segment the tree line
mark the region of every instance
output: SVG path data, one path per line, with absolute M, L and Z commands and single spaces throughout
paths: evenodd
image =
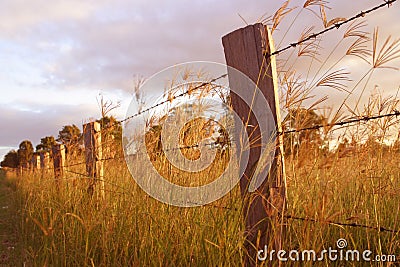
M 20 143 L 18 149 L 9 151 L 0 163 L 0 167 L 17 168 L 21 166 L 27 168 L 33 156 L 47 151 L 52 157 L 52 146 L 58 143 L 64 144 L 66 149 L 66 154 L 70 156 L 77 156 L 83 152 L 83 137 L 81 131 L 75 124 L 63 126 L 59 132 L 57 139 L 53 136 L 48 136 L 41 138 L 40 143 L 34 148 L 31 141 L 25 140 Z M 286 155 L 292 155 L 297 154 L 301 151 L 312 151 L 316 149 L 326 153 L 330 150 L 327 144 L 329 141 L 329 135 L 320 130 L 316 129 L 296 133 L 284 134 L 284 150 Z M 315 112 L 314 110 L 302 108 L 290 110 L 283 121 L 283 126 L 284 130 L 298 129 L 310 127 L 327 123 L 328 119 L 322 115 Z M 102 132 L 102 141 L 108 144 L 105 152 L 112 155 L 116 153 L 122 153 L 122 128 L 119 122 L 112 116 L 107 116 L 107 111 L 102 111 L 103 117 L 96 121 L 101 124 L 101 128 L 106 130 Z M 351 142 L 345 137 L 338 145 L 338 150 L 342 150 L 357 144 L 353 139 Z M 367 143 L 378 147 L 384 144 L 377 142 L 371 135 Z M 399 137 L 396 143 L 396 147 L 400 147 Z
M 66 149 L 66 154 L 72 156 L 76 156 L 83 153 L 83 134 L 79 128 L 75 124 L 63 126 L 59 132 L 57 138 L 53 136 L 46 136 L 41 139 L 39 144 L 35 148 L 30 140 L 23 140 L 16 151 L 15 149 L 9 151 L 4 157 L 4 159 L 0 162 L 0 166 L 4 168 L 17 168 L 19 167 L 28 168 L 31 161 L 34 155 L 38 155 L 47 151 L 52 157 L 52 147 L 57 144 L 64 144 Z M 122 128 L 119 122 L 112 116 L 106 116 L 96 121 L 101 124 L 102 128 L 107 129 L 104 133 L 103 140 L 112 139 L 116 141 L 116 143 L 122 143 Z

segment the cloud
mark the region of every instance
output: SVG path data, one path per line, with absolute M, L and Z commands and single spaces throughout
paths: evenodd
M 6 105 L 0 106 L 0 121 L 2 122 L 3 128 L 0 134 L 0 146 L 18 146 L 21 141 L 26 139 L 30 140 L 35 144 L 39 143 L 41 137 L 52 135 L 56 136 L 63 125 L 75 124 L 80 127 L 83 120 L 88 118 L 82 118 L 82 114 L 94 114 L 98 111 L 89 106 L 81 106 L 61 105 L 42 107 L 38 107 L 30 109 L 20 110 Z M 40 109 L 40 112 L 36 111 Z
M 30 45 L 24 49 L 33 49 L 37 54 L 37 61 L 44 62 L 47 67 L 42 74 L 47 86 L 55 85 L 62 88 L 70 88 L 77 85 L 89 88 L 120 88 L 130 92 L 132 85 L 133 75 L 138 74 L 150 75 L 170 65 L 187 61 L 200 60 L 212 60 L 223 61 L 221 39 L 222 35 L 243 24 L 237 14 L 244 1 L 233 1 L 228 4 L 210 1 L 186 1 L 180 0 L 173 3 L 154 1 L 135 1 L 131 2 L 121 1 L 106 1 L 96 2 L 96 7 L 87 3 L 79 2 L 56 1 L 56 3 L 50 3 L 46 9 L 33 12 L 33 4 L 25 3 L 23 9 L 20 1 L 6 4 L 7 15 L 18 11 L 20 15 L 15 18 L 9 15 L 2 18 L 23 42 Z M 38 7 L 45 2 L 40 1 Z M 26 27 L 30 31 L 23 31 Z M 254 7 L 249 10 L 254 11 Z
M 0 11 L 0 16 L 3 18 L 0 22 L 0 29 L 2 30 L 2 34 L 6 34 L 17 38 L 21 34 L 28 33 L 34 27 L 41 24 L 51 22 L 56 22 L 64 20 L 78 20 L 87 17 L 99 7 L 103 1 L 81 1 L 77 0 L 63 1 L 57 1 L 35 0 L 35 2 L 29 2 L 22 0 L 7 0 L 2 2 L 2 7 Z
M 164 68 L 174 64 L 188 61 L 205 60 L 224 62 L 221 36 L 244 24 L 236 14 L 243 10 L 247 15 L 249 21 L 254 22 L 263 12 L 254 8 L 247 11 L 242 1 L 234 1 L 229 5 L 222 3 L 209 2 L 212 7 L 199 1 L 182 1 L 175 1 L 173 7 L 166 2 L 153 1 L 147 2 L 145 6 L 142 1 L 129 4 L 120 1 L 113 5 L 106 5 L 98 10 L 96 14 L 79 20 L 74 23 L 60 24 L 60 31 L 54 31 L 54 40 L 66 39 L 74 40 L 67 52 L 58 54 L 53 63 L 56 67 L 47 73 L 48 83 L 59 82 L 60 86 L 78 85 L 92 87 L 120 88 L 129 92 L 132 90 L 132 82 L 134 74 L 141 74 L 148 76 Z M 308 25 L 317 24 L 315 31 L 322 29 L 322 24 L 310 12 L 305 11 L 283 43 L 284 44 L 298 39 L 301 31 Z M 332 18 L 336 16 L 350 16 L 358 12 L 347 7 L 345 1 L 333 5 L 332 13 L 328 11 L 328 15 Z M 335 42 L 338 37 L 337 33 L 332 32 L 324 36 L 327 46 Z M 281 30 L 276 32 L 277 44 L 285 33 Z M 363 3 L 356 8 L 367 9 L 371 4 Z M 279 2 L 271 6 L 271 10 L 277 10 Z M 289 25 L 290 18 L 282 26 Z
M 50 135 L 57 137 L 59 132 L 64 125 L 76 124 L 82 131 L 82 124 L 88 121 L 99 118 L 99 108 L 95 105 L 85 104 L 67 105 L 58 103 L 53 105 L 49 104 L 45 105 L 37 103 L 29 103 L 24 104 L 18 103 L 11 103 L 0 106 L 0 120 L 3 126 L 0 132 L 0 161 L 9 150 L 17 148 L 21 141 L 26 140 L 31 140 L 35 147 L 39 142 L 41 138 Z M 113 112 L 120 118 L 124 118 L 127 101 L 125 101 L 123 107 Z M 110 99 L 110 95 L 105 94 L 106 99 Z

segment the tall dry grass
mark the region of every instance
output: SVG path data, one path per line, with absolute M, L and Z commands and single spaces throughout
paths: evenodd
M 122 160 L 105 161 L 106 199 L 92 198 L 86 192 L 87 180 L 83 177 L 66 172 L 60 191 L 56 189 L 52 175 L 27 175 L 20 177 L 16 183 L 16 201 L 19 212 L 17 224 L 23 253 L 14 264 L 30 266 L 235 266 L 242 266 L 243 229 L 240 193 L 237 187 L 228 195 L 211 205 L 193 208 L 180 208 L 161 203 L 151 198 L 134 183 Z M 392 229 L 400 229 L 400 197 L 399 146 L 387 147 L 372 143 L 357 146 L 348 153 L 317 151 L 318 157 L 311 156 L 309 149 L 287 158 L 286 164 L 288 185 L 288 215 L 318 220 L 319 223 L 287 219 L 287 230 L 283 244 L 285 249 L 313 249 L 319 251 L 330 246 L 334 247 L 338 238 L 348 239 L 350 249 L 368 249 L 377 254 L 389 254 L 400 255 L 399 233 L 380 232 L 373 229 L 346 227 L 329 223 L 329 221 L 363 224 L 378 228 L 382 226 Z M 343 266 L 342 262 L 324 261 L 319 266 Z M 71 167 L 71 171 L 84 173 L 83 167 Z M 297 263 L 297 266 L 310 266 L 314 263 Z M 359 262 L 349 263 L 345 266 L 359 266 Z
M 102 199 L 87 194 L 88 179 L 84 175 L 84 166 L 75 166 L 68 168 L 60 188 L 56 188 L 51 172 L 42 174 L 24 174 L 15 181 L 15 201 L 19 216 L 15 223 L 20 233 L 21 255 L 12 265 L 38 266 L 242 266 L 244 252 L 242 248 L 244 236 L 240 191 L 238 186 L 223 198 L 209 205 L 191 208 L 177 208 L 157 201 L 143 192 L 133 180 L 122 157 L 105 161 L 106 198 Z M 399 170 L 400 140 L 389 146 L 381 144 L 386 140 L 392 139 L 399 131 L 397 118 L 387 118 L 365 124 L 360 124 L 341 130 L 326 127 L 318 133 L 322 136 L 323 144 L 313 145 L 306 141 L 301 145 L 294 143 L 290 154 L 286 155 L 288 204 L 287 215 L 311 219 L 307 221 L 291 219 L 286 220 L 286 232 L 283 243 L 284 249 L 313 249 L 317 251 L 335 246 L 338 238 L 346 238 L 351 249 L 370 250 L 375 254 L 394 254 L 400 259 L 399 232 L 386 232 L 375 230 L 383 227 L 400 230 L 400 174 Z M 399 41 L 387 38 L 381 46 L 377 29 L 371 38 L 365 28 L 366 22 L 357 22 L 343 30 L 343 35 L 325 57 L 321 59 L 322 40 L 317 38 L 299 46 L 278 62 L 282 112 L 286 115 L 304 109 L 325 114 L 325 123 L 333 123 L 350 117 L 386 113 L 397 108 L 397 95 L 391 100 L 375 94 L 365 103 L 361 102 L 373 74 L 379 68 L 393 67 L 390 63 L 399 58 Z M 168 176 L 172 181 L 186 185 L 207 181 L 224 168 L 225 159 L 220 152 L 212 168 L 192 180 L 167 166 L 167 159 L 159 152 L 152 160 L 160 172 Z M 297 13 L 283 36 L 283 41 L 302 13 L 309 10 L 320 19 L 323 26 L 328 27 L 342 18 L 327 19 L 328 1 L 307 0 Z M 346 57 L 355 57 L 366 63 L 366 70 L 358 80 L 352 81 L 349 72 L 340 65 Z M 291 263 L 290 266 L 387 266 L 392 264 L 380 262 L 331 262 L 326 260 L 318 263 L 306 262 Z M 272 17 L 263 16 L 260 21 L 270 24 L 275 32 L 285 18 L 295 10 L 287 0 Z M 314 98 L 322 88 L 343 93 L 343 100 L 337 107 L 321 108 L 327 97 Z M 183 138 L 182 146 L 190 146 L 198 142 L 199 136 L 204 137 L 202 121 L 196 124 L 198 134 L 192 133 Z M 157 131 L 155 135 L 146 141 L 151 151 L 157 152 Z M 187 148 L 182 150 L 187 157 L 198 158 L 198 149 Z M 368 225 L 375 229 L 360 227 L 346 227 L 332 222 Z M 305 28 L 298 40 L 305 39 L 313 32 L 313 28 Z M 137 85 L 135 93 L 140 107 L 144 105 Z M 341 144 L 337 150 L 328 150 L 334 140 Z M 157 126 L 155 121 L 148 121 L 149 128 Z M 296 127 L 301 128 L 302 122 L 298 117 Z M 82 162 L 83 158 L 76 157 L 73 162 Z M 221 94 L 223 101 L 229 102 L 229 98 Z M 355 106 L 348 102 L 355 97 Z

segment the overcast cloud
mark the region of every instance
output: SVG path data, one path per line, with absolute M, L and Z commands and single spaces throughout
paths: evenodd
M 264 14 L 272 15 L 284 1 L 267 0 L 261 1 L 227 0 L 220 1 L 200 0 L 189 1 L 185 0 L 163 1 L 147 0 L 121 1 L 107 0 L 85 1 L 57 0 L 53 1 L 41 0 L 30 1 L 16 0 L 2 0 L 0 12 L 0 120 L 3 126 L 0 135 L 0 159 L 10 147 L 15 147 L 24 139 L 32 140 L 36 145 L 42 136 L 56 135 L 63 125 L 75 123 L 80 126 L 82 122 L 92 117 L 100 117 L 96 97 L 100 92 L 113 101 L 123 100 L 123 105 L 115 114 L 122 119 L 132 94 L 134 75 L 141 75 L 147 77 L 171 65 L 188 61 L 214 61 L 224 63 L 224 58 L 221 37 L 229 32 L 245 25 L 238 13 L 249 23 L 253 23 Z M 395 3 L 391 8 L 380 10 L 367 17 L 369 31 L 380 25 L 382 38 L 390 34 L 399 39 L 400 25 L 397 21 L 400 16 L 399 4 Z M 357 0 L 351 1 L 338 0 L 331 4 L 333 9 L 327 11 L 328 17 L 348 17 L 360 11 L 382 2 L 377 0 L 371 1 Z M 301 31 L 308 25 L 316 24 L 316 30 L 322 29 L 322 25 L 311 12 L 304 10 L 280 46 L 297 40 Z M 381 77 L 371 81 L 371 89 L 377 83 L 387 95 L 393 93 L 400 84 L 398 71 L 381 72 Z M 367 69 L 367 65 L 359 60 L 346 60 L 346 66 L 357 75 L 362 75 L 362 70 Z M 328 47 L 341 37 L 339 33 L 329 33 L 325 38 L 324 47 Z M 283 31 L 291 23 L 289 18 L 274 35 L 277 46 L 282 39 Z M 292 1 L 291 6 L 302 5 L 303 1 Z M 332 97 L 344 96 L 335 92 Z M 320 53 L 327 53 L 331 50 L 327 49 Z M 299 8 L 291 14 L 297 14 Z

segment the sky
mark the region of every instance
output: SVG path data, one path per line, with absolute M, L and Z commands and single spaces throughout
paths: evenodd
M 280 0 L 225 0 L 215 1 L 207 0 L 175 1 L 137 0 L 128 1 L 124 0 L 62 0 L 46 1 L 2 0 L 0 6 L 0 119 L 2 127 L 0 134 L 0 161 L 6 152 L 18 146 L 22 140 L 29 139 L 35 145 L 39 143 L 41 137 L 52 135 L 56 136 L 63 125 L 75 124 L 81 127 L 82 123 L 101 116 L 97 101 L 99 94 L 114 102 L 121 101 L 122 106 L 113 112 L 117 118 L 122 119 L 132 98 L 135 77 L 148 77 L 171 65 L 191 61 L 211 61 L 225 63 L 221 37 L 236 29 L 257 22 L 263 15 L 272 15 L 285 2 Z M 303 1 L 292 0 L 289 6 L 298 8 L 292 11 L 273 35 L 277 48 L 298 40 L 301 32 L 307 26 L 315 24 L 315 31 L 323 30 L 323 25 L 312 12 L 303 9 L 291 27 L 291 22 L 301 9 Z M 394 39 L 399 38 L 400 26 L 397 22 L 400 15 L 400 5 L 397 1 L 389 8 L 384 8 L 366 17 L 368 25 L 365 30 L 371 32 L 378 26 L 383 39 L 392 34 Z M 355 0 L 351 1 L 337 0 L 328 5 L 332 8 L 327 11 L 327 18 L 348 17 L 383 2 L 376 0 Z M 394 94 L 400 85 L 399 70 L 383 70 L 376 72 L 369 83 L 367 90 L 378 87 L 386 95 Z M 354 81 L 369 67 L 361 61 L 353 58 L 344 60 L 345 67 L 354 73 Z M 325 34 L 322 54 L 327 53 L 342 34 L 338 31 Z M 345 95 L 337 92 L 330 92 L 331 104 Z M 316 91 L 323 96 L 326 92 Z M 338 51 L 348 49 L 343 46 Z M 398 61 L 392 65 L 399 67 Z M 299 68 L 306 66 L 299 64 Z

